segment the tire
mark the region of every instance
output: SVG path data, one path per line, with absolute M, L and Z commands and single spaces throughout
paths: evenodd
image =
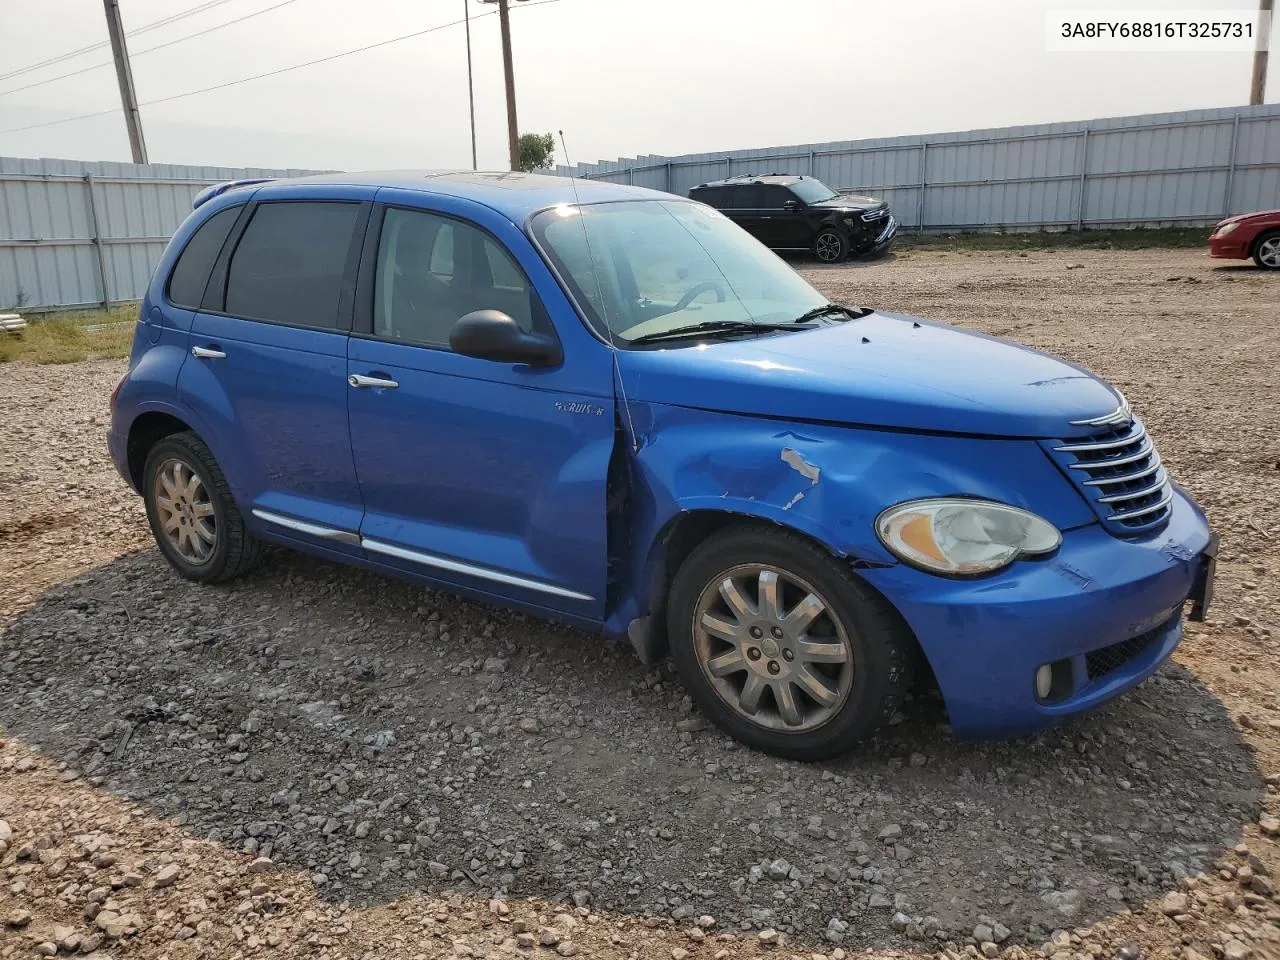
M 1259 236 L 1255 242 L 1253 248 L 1252 256 L 1256 264 L 1262 269 L 1280 269 L 1280 230 L 1273 230 Z
M 144 500 L 150 528 L 160 550 L 177 573 L 188 580 L 207 583 L 224 582 L 244 574 L 260 561 L 263 544 L 248 532 L 223 473 L 206 444 L 194 433 L 189 431 L 169 435 L 158 442 L 147 455 L 143 473 Z
M 892 717 L 909 689 L 916 641 L 894 608 L 826 551 L 798 534 L 746 524 L 720 531 L 694 549 L 676 572 L 668 597 L 668 630 L 672 656 L 683 683 L 700 710 L 727 734 L 753 748 L 790 760 L 819 761 L 845 754 Z M 732 579 L 740 609 L 745 602 L 746 616 L 737 616 L 722 584 Z M 775 576 L 777 602 L 770 604 L 763 575 L 771 570 Z M 804 626 L 789 617 L 814 611 L 814 598 L 822 609 Z M 810 694 L 815 676 L 821 686 L 820 697 Z
M 838 231 L 831 227 L 821 229 L 815 237 L 811 247 L 812 255 L 821 263 L 832 264 L 842 262 L 849 254 L 849 244 L 845 237 Z

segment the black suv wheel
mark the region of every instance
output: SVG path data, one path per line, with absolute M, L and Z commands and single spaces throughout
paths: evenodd
M 812 253 L 817 260 L 823 263 L 837 263 L 843 261 L 848 254 L 848 244 L 844 237 L 834 228 L 826 227 L 815 236 L 812 246 Z

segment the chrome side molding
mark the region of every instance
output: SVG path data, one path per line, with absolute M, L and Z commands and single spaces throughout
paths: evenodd
M 422 552 L 407 549 L 367 538 L 362 538 L 360 542 L 364 549 L 442 570 L 473 576 L 508 585 L 581 601 L 592 601 L 593 597 L 550 584 L 485 567 L 478 566 Z
M 357 533 L 318 525 L 295 519 L 268 511 L 255 508 L 250 512 L 259 519 L 298 532 L 304 533 L 311 536 L 355 546 L 360 546 L 360 538 Z
M 540 581 L 423 552 L 408 549 L 360 536 L 356 533 L 306 522 L 254 507 L 251 512 L 257 518 L 272 524 L 322 539 L 361 547 L 365 550 L 447 571 L 476 577 L 504 584 L 580 601 L 592 601 L 591 596 Z

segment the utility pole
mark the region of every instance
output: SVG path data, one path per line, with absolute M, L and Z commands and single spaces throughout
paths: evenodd
M 477 160 L 474 91 L 473 87 L 472 66 L 471 41 L 469 18 L 469 6 L 470 0 L 463 0 L 464 6 L 464 17 L 466 37 L 467 66 L 470 121 L 472 164 L 473 170 L 478 169 Z
M 510 35 L 509 12 L 509 0 L 483 0 L 485 2 L 498 4 L 504 65 L 510 162 L 511 170 L 519 170 L 518 126 L 517 121 L 514 80 Z
M 103 0 L 109 35 L 129 138 L 133 162 L 140 164 L 148 163 L 147 153 L 121 18 L 118 0 Z
M 1273 8 L 1273 0 L 1259 0 L 1259 30 L 1258 43 L 1254 56 L 1249 105 L 1260 105 L 1264 101 L 1269 53 L 1268 49 L 1270 38 L 1270 21 Z

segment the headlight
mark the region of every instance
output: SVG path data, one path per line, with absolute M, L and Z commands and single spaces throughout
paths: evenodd
M 1221 225 L 1217 228 L 1216 233 L 1217 236 L 1224 236 L 1235 230 L 1240 223 L 1236 221 Z
M 904 562 L 934 573 L 956 576 L 975 575 L 995 571 L 1012 563 L 1021 556 L 1048 554 L 1061 544 L 1061 534 L 1051 523 L 1029 512 L 992 501 L 957 498 L 939 498 L 911 501 L 886 509 L 876 520 L 876 533 L 887 549 Z

